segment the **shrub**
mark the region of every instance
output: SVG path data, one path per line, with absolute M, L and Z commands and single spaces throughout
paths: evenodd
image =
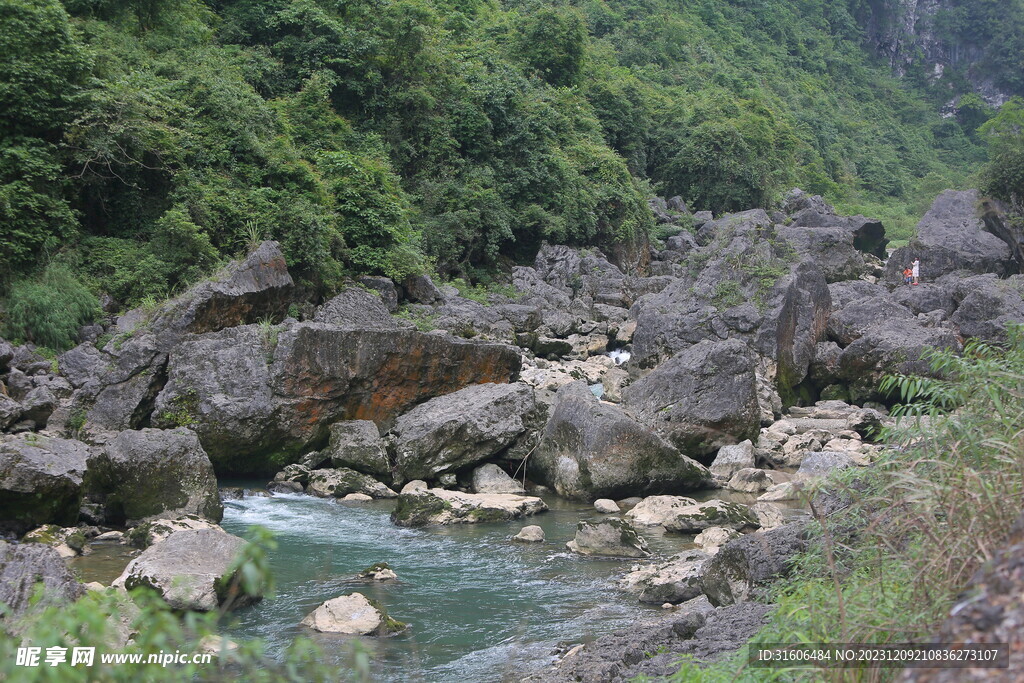
M 5 323 L 5 335 L 17 341 L 28 342 L 61 350 L 75 346 L 78 329 L 83 325 L 93 321 L 100 313 L 99 301 L 64 265 L 51 264 L 38 277 L 19 280 L 12 284 L 7 300 L 7 317 Z

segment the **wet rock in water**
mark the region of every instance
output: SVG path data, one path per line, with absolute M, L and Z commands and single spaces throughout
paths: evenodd
M 633 523 L 644 526 L 662 526 L 668 531 L 687 533 L 695 533 L 714 526 L 736 529 L 753 528 L 758 526 L 755 516 L 743 505 L 719 500 L 712 500 L 698 503 L 692 499 L 674 496 L 652 496 L 644 500 L 624 516 Z
M 540 526 L 534 525 L 530 525 L 522 528 L 516 535 L 512 536 L 513 541 L 529 543 L 534 543 L 543 542 L 545 539 L 545 535 L 544 531 Z
M 130 545 L 141 549 L 145 549 L 163 541 L 176 531 L 208 529 L 223 531 L 220 526 L 200 517 L 193 515 L 187 515 L 171 519 L 158 519 L 144 522 L 128 530 L 125 538 Z
M 595 556 L 635 558 L 646 557 L 650 555 L 646 541 L 640 536 L 629 522 L 614 517 L 596 522 L 582 521 L 578 523 L 574 539 L 566 544 L 567 548 L 576 553 Z
M 735 538 L 739 538 L 740 534 L 733 529 L 729 529 L 720 527 L 709 527 L 697 535 L 694 539 L 694 543 L 704 551 L 710 555 L 716 554 L 722 545 Z
M 643 497 L 635 496 L 619 499 L 617 503 L 621 511 L 626 512 L 630 510 L 643 501 Z
M 607 499 L 599 499 L 594 502 L 594 509 L 598 512 L 604 514 L 619 514 L 621 511 L 618 505 L 613 500 Z
M 436 488 L 423 490 L 419 489 L 399 495 L 397 504 L 391 515 L 392 523 L 406 527 L 508 521 L 536 514 L 548 510 L 547 506 L 540 498 L 507 494 L 470 494 Z
M 335 467 L 349 468 L 390 480 L 391 476 L 391 466 L 384 442 L 375 423 L 368 420 L 340 421 L 331 425 L 329 444 L 321 453 Z
M 360 593 L 353 593 L 348 595 L 340 596 L 324 602 L 302 620 L 300 624 L 318 632 L 357 635 L 386 636 L 406 630 L 407 625 L 389 617 L 383 607 Z
M 221 501 L 233 501 L 242 500 L 244 496 L 244 491 L 242 487 L 220 487 L 218 490 L 218 494 Z
M 309 482 L 305 491 L 311 495 L 324 498 L 328 497 L 341 498 L 351 493 L 362 493 L 375 498 L 395 498 L 399 495 L 390 488 L 369 476 L 347 468 L 313 470 L 309 474 Z
M 755 463 L 754 448 L 751 440 L 747 439 L 738 444 L 723 446 L 719 450 L 709 469 L 716 479 L 728 481 L 737 471 L 746 468 L 754 467 Z
M 674 517 L 679 511 L 697 503 L 694 499 L 680 496 L 657 495 L 647 497 L 637 502 L 625 515 L 626 519 L 639 526 L 662 526 Z
M 6 607 L 10 616 L 22 615 L 31 607 L 37 584 L 42 583 L 45 591 L 42 606 L 49 604 L 69 604 L 84 594 L 84 588 L 69 570 L 56 550 L 41 544 L 11 544 L 0 540 L 0 603 Z
M 692 456 L 708 456 L 724 446 L 755 438 L 759 432 L 760 416 L 753 354 L 741 341 L 731 339 L 724 341 L 703 341 L 674 355 L 645 377 L 633 383 L 622 392 L 624 405 L 637 411 L 642 421 L 657 431 L 682 452 Z
M 509 384 L 479 384 L 427 401 L 399 417 L 392 429 L 397 475 L 403 479 L 432 478 L 487 459 L 508 448 L 515 449 L 517 440 L 523 437 L 539 416 L 532 389 L 524 383 Z
M 700 583 L 700 569 L 710 557 L 707 553 L 697 550 L 689 550 L 672 557 L 669 561 L 637 568 L 626 575 L 618 582 L 619 587 L 632 592 L 639 592 L 639 602 L 647 604 L 677 604 L 697 597 L 702 594 Z
M 380 562 L 371 566 L 359 573 L 357 578 L 374 581 L 390 581 L 397 580 L 398 576 L 387 562 Z
M 363 493 L 349 493 L 339 499 L 343 501 L 354 502 L 365 502 L 372 501 L 373 497 Z
M 702 591 L 714 606 L 730 605 L 749 599 L 753 590 L 764 585 L 771 580 L 789 574 L 791 557 L 807 548 L 806 523 L 794 522 L 768 531 L 748 534 L 728 542 L 704 565 L 701 578 Z
M 668 490 L 700 489 L 712 478 L 706 468 L 688 457 L 647 427 L 639 423 L 618 407 L 600 402 L 581 381 L 559 388 L 551 415 L 538 446 L 527 462 L 531 479 L 549 486 L 563 496 L 581 500 L 644 493 L 658 493 Z
M 77 522 L 83 492 L 81 487 L 91 448 L 80 441 L 56 438 L 35 434 L 19 434 L 10 436 L 0 436 L 0 528 L 20 533 L 44 524 L 72 525 Z
M 305 490 L 303 486 L 300 482 L 286 480 L 282 481 L 275 480 L 267 483 L 267 490 L 272 493 L 301 493 Z
M 504 470 L 493 464 L 485 464 L 473 470 L 472 477 L 472 488 L 475 493 L 482 494 L 494 493 L 499 494 L 526 494 L 522 483 L 508 475 Z
M 122 431 L 97 450 L 88 462 L 87 488 L 102 498 L 107 519 L 114 523 L 125 522 L 130 526 L 149 519 L 172 518 L 183 515 L 197 515 L 218 523 L 224 514 L 218 493 L 216 477 L 211 463 L 195 434 L 187 429 L 161 430 L 147 429 Z
M 736 472 L 728 482 L 727 488 L 734 491 L 750 493 L 760 493 L 775 484 L 770 471 L 752 468 L 745 468 Z
M 82 530 L 77 527 L 62 527 L 55 525 L 45 525 L 27 533 L 22 539 L 22 543 L 37 543 L 54 548 L 62 558 L 70 558 L 81 554 L 86 542 L 86 537 Z
M 208 611 L 220 608 L 237 609 L 258 601 L 263 596 L 245 594 L 240 585 L 229 572 L 235 560 L 246 544 L 244 540 L 226 533 L 221 529 L 175 530 L 165 540 L 150 547 L 130 562 L 124 571 L 112 584 L 130 590 L 140 587 L 150 588 L 157 592 L 170 607 L 183 610 Z

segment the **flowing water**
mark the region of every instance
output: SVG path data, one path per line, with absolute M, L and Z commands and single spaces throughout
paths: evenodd
M 298 625 L 302 618 L 325 600 L 358 590 L 382 603 L 393 617 L 411 625 L 411 629 L 395 637 L 358 639 L 359 647 L 370 650 L 374 681 L 497 681 L 514 678 L 526 668 L 534 669 L 551 660 L 558 645 L 581 642 L 660 614 L 660 609 L 640 606 L 635 596 L 616 590 L 614 582 L 634 561 L 592 559 L 569 553 L 565 548 L 580 520 L 600 518 L 591 505 L 545 496 L 550 511 L 518 522 L 403 529 L 390 524 L 391 501 L 347 503 L 296 494 L 277 494 L 272 497 L 253 496 L 225 502 L 224 530 L 244 537 L 253 526 L 262 526 L 275 533 L 278 547 L 268 556 L 276 585 L 275 597 L 236 612 L 228 634 L 235 639 L 260 638 L 272 654 L 280 654 L 297 635 L 311 637 L 341 673 L 353 662 L 353 638 L 316 634 Z M 84 581 L 111 582 L 135 553 L 118 544 L 95 544 L 90 554 L 71 561 Z M 692 537 L 642 530 L 656 559 L 692 546 Z M 353 583 L 353 577 L 369 565 L 388 561 L 400 581 L 374 584 Z M 547 542 L 521 545 L 508 539 L 527 523 L 543 527 Z M 718 490 L 690 494 L 700 500 L 719 497 L 750 504 L 755 497 Z M 221 482 L 251 486 L 254 482 Z
M 272 498 L 250 497 L 228 502 L 223 526 L 228 532 L 243 536 L 251 525 L 260 525 L 275 532 L 279 546 L 270 559 L 277 586 L 276 597 L 238 613 L 239 623 L 232 633 L 237 637 L 259 637 L 277 652 L 297 635 L 311 635 L 297 623 L 323 600 L 357 590 L 383 603 L 393 617 L 412 625 L 405 634 L 383 639 L 362 639 L 362 645 L 372 648 L 376 681 L 494 681 L 511 676 L 526 663 L 543 663 L 559 642 L 575 642 L 623 627 L 655 612 L 613 587 L 612 577 L 630 566 L 629 561 L 594 560 L 567 553 L 563 544 L 573 537 L 578 520 L 597 517 L 591 506 L 548 498 L 552 510 L 524 522 L 454 526 L 412 530 L 395 527 L 388 518 L 393 502 L 338 503 L 302 495 L 276 495 Z M 373 563 L 387 561 L 400 577 L 395 584 L 353 585 L 346 580 Z M 524 523 L 543 526 L 548 540 L 542 544 L 515 544 L 508 540 Z M 351 640 L 320 635 L 313 639 L 343 667 Z M 647 535 L 655 552 L 668 554 L 689 546 L 690 537 Z

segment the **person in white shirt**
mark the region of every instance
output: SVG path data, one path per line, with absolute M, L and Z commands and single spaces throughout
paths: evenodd
M 912 264 L 912 272 L 913 284 L 915 285 L 919 284 L 920 268 L 920 261 L 916 256 Z

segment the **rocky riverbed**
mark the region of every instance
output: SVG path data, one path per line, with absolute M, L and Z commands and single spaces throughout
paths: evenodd
M 615 262 L 596 250 L 546 244 L 532 265 L 512 268 L 512 291 L 483 297 L 418 276 L 399 283 L 377 276 L 339 284 L 337 296 L 314 302 L 294 283 L 278 245 L 268 241 L 214 278 L 157 307 L 124 312 L 81 331 L 82 344 L 50 360 L 30 345 L 0 344 L 0 529 L 12 543 L 0 542 L 3 576 L 46 576 L 59 600 L 81 594 L 77 579 L 62 569 L 66 560 L 84 571 L 90 553 L 105 557 L 102 583 L 118 588 L 153 587 L 175 608 L 260 614 L 283 601 L 223 588 L 233 558 L 243 546 L 241 511 L 265 507 L 268 519 L 291 506 L 361 519 L 372 510 L 374 528 L 406 549 L 387 557 L 358 557 L 362 565 L 387 560 L 410 585 L 432 565 L 447 567 L 446 552 L 488 568 L 487 591 L 525 591 L 561 579 L 537 568 L 547 562 L 588 577 L 555 589 L 561 612 L 549 624 L 570 639 L 540 676 L 602 681 L 664 671 L 669 659 L 648 651 L 715 657 L 756 631 L 768 608 L 756 601 L 766 583 L 787 570 L 787 559 L 802 548 L 807 487 L 837 469 L 870 465 L 883 447 L 874 440 L 889 420 L 879 381 L 888 372 L 928 372 L 921 355 L 929 348 L 960 349 L 967 339 L 1005 340 L 1007 323 L 1024 320 L 1019 236 L 990 209 L 981 217 L 975 192 L 944 192 L 921 222 L 916 239 L 888 259 L 883 225 L 863 216 L 840 216 L 818 197 L 794 190 L 779 211 L 754 210 L 717 217 L 678 211 L 658 215 L 676 234 L 629 262 Z M 306 625 L 428 643 L 437 635 L 427 606 L 363 603 L 338 577 L 333 563 L 321 558 L 280 566 L 296 585 L 282 619 L 266 621 L 290 635 Z M 302 531 L 340 548 L 363 531 L 317 512 Z M 436 666 L 476 666 L 478 653 L 520 641 L 505 634 Z M 922 285 L 902 286 L 898 272 L 911 256 L 922 259 Z M 256 493 L 217 487 L 226 477 L 262 475 Z M 639 621 L 648 622 L 579 650 L 573 642 Z M 500 566 L 532 576 L 530 586 L 502 586 Z M 591 627 L 587 610 L 615 604 L 615 617 Z M 25 610 L 25 591 L 5 585 L 0 600 Z M 419 554 L 447 533 L 467 540 Z M 124 548 L 117 574 L 110 571 L 112 548 Z M 421 568 L 403 577 L 403 552 Z M 527 640 L 551 654 L 550 638 Z M 521 623 L 546 632 L 539 615 Z M 300 594 L 313 580 L 330 587 Z M 532 552 L 529 570 L 516 563 Z

